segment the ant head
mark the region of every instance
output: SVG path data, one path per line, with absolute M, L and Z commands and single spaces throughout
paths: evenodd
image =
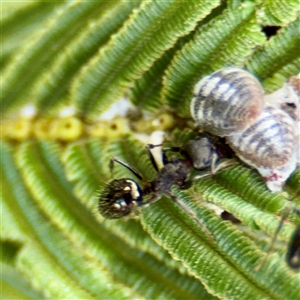
M 108 219 L 117 219 L 122 217 L 128 214 L 138 205 L 142 202 L 142 193 L 141 189 L 137 183 L 133 180 L 128 178 L 123 178 L 114 180 L 107 184 L 104 189 L 100 196 L 98 204 L 98 210 L 102 216 Z

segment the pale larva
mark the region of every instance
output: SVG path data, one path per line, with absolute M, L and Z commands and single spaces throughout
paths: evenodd
M 254 123 L 242 132 L 227 137 L 226 139 L 229 145 L 240 159 L 250 166 L 255 167 L 264 179 L 268 188 L 272 191 L 280 191 L 286 180 L 295 169 L 297 162 L 298 143 L 296 139 L 298 135 L 296 131 L 295 121 L 285 111 L 275 106 L 267 105 Z
M 243 130 L 256 121 L 264 106 L 264 92 L 258 80 L 251 74 L 243 70 L 236 68 L 226 68 L 217 71 L 210 75 L 205 77 L 196 84 L 194 91 L 194 95 L 190 106 L 192 117 L 204 130 L 221 137 L 234 134 Z

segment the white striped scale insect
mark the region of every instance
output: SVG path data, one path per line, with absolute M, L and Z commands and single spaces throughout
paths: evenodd
M 194 89 L 194 95 L 191 104 L 191 114 L 197 124 L 201 126 L 203 130 L 222 137 L 231 135 L 243 130 L 254 122 L 261 112 L 264 106 L 264 92 L 258 80 L 251 74 L 243 70 L 236 68 L 226 68 L 217 71 L 210 75 L 205 77 L 198 82 Z
M 265 181 L 268 188 L 272 191 L 280 191 L 285 182 L 296 167 L 297 163 L 297 157 L 296 130 L 294 124 L 294 120 L 285 112 L 277 107 L 267 106 L 262 112 L 254 124 L 250 126 L 243 131 L 234 135 L 226 137 L 228 144 L 238 157 L 247 164 L 257 169 Z
M 153 165 L 157 172 L 157 177 L 151 182 L 146 181 L 139 172 L 129 165 L 117 158 L 110 159 L 110 168 L 112 169 L 115 162 L 125 167 L 143 183 L 144 187 L 142 189 L 135 180 L 128 178 L 115 179 L 107 184 L 99 197 L 98 206 L 98 210 L 102 216 L 108 219 L 117 219 L 127 215 L 134 211 L 139 207 L 149 204 L 157 200 L 164 194 L 174 199 L 171 190 L 172 186 L 176 186 L 180 188 L 187 188 L 193 180 L 203 176 L 203 174 L 190 178 L 192 170 L 197 169 L 197 170 L 210 169 L 217 170 L 219 161 L 223 156 L 227 155 L 226 150 L 222 148 L 222 143 L 218 144 L 207 136 L 203 136 L 189 142 L 186 148 L 174 147 L 162 149 L 162 156 L 163 168 L 159 167 L 151 151 L 154 147 L 161 147 L 161 145 L 156 145 L 148 144 L 147 149 L 149 157 Z M 173 158 L 169 159 L 166 154 L 168 151 L 181 153 L 183 158 Z M 211 174 L 209 171 L 204 176 Z M 196 165 L 193 165 L 194 158 Z M 199 151 L 194 151 L 195 147 Z M 198 154 L 194 157 L 194 153 Z M 200 157 L 199 153 L 202 153 Z
M 293 76 L 282 88 L 270 95 L 265 95 L 259 82 L 252 74 L 237 68 L 226 68 L 217 71 L 210 75 L 203 78 L 196 84 L 193 98 L 191 102 L 191 113 L 197 124 L 205 130 L 218 136 L 225 137 L 230 146 L 238 157 L 248 165 L 257 169 L 264 179 L 270 191 L 280 191 L 286 180 L 295 169 L 298 161 L 300 164 L 300 136 L 299 132 L 300 128 L 300 90 L 300 76 Z

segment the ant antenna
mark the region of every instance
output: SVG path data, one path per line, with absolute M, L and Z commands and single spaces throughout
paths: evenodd
M 116 162 L 123 166 L 134 174 L 136 177 L 142 181 L 144 181 L 142 175 L 136 170 L 132 167 L 126 163 L 115 157 L 112 157 L 110 160 L 109 166 L 112 178 L 113 178 L 113 174 L 114 164 Z
M 292 211 L 300 215 L 300 211 L 295 208 L 286 207 L 284 211 L 283 215 L 272 239 L 271 244 L 268 250 L 266 255 L 263 260 L 255 269 L 257 271 L 261 269 L 265 264 L 273 249 L 279 233 L 281 230 L 284 224 L 284 222 L 291 211 Z M 300 238 L 300 225 L 296 230 L 291 240 L 292 245 L 294 240 L 295 244 L 295 250 L 290 247 L 289 246 L 287 257 L 287 261 L 290 266 L 294 268 L 298 268 L 300 265 L 300 261 L 297 261 L 300 259 L 300 241 L 297 240 L 297 234 Z M 288 201 L 292 201 L 295 199 L 300 195 L 300 191 L 298 191 L 295 196 L 291 199 Z M 295 261 L 297 262 L 293 262 L 293 258 Z M 298 243 L 299 245 L 297 245 L 297 241 Z M 294 267 L 292 266 L 295 265 Z

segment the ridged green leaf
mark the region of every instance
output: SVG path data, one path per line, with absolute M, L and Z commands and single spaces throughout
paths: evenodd
M 79 30 L 84 26 L 89 18 L 91 18 L 99 13 L 108 2 L 83 2 L 80 1 L 72 3 L 68 3 L 61 6 L 59 10 L 55 10 L 51 16 L 43 26 L 34 31 L 29 42 L 15 54 L 10 63 L 3 72 L 2 81 L 2 113 L 13 108 L 19 102 L 31 101 L 27 97 L 33 82 L 48 65 L 57 54 L 69 41 L 77 35 Z
M 3 63 L 7 62 L 14 52 L 18 50 L 21 46 L 27 44 L 25 43 L 29 41 L 28 37 L 31 33 L 36 27 L 41 26 L 46 19 L 53 14 L 53 9 L 56 9 L 57 6 L 63 2 L 61 1 L 60 3 L 53 1 L 43 2 L 27 1 L 25 2 L 2 2 L 1 19 L 2 39 L 1 58 Z
M 180 104 L 180 112 L 187 116 L 189 113 L 189 105 L 192 94 L 193 87 L 199 79 L 215 70 L 224 66 L 236 65 L 241 66 L 246 57 L 251 53 L 251 49 L 257 45 L 261 44 L 264 40 L 259 27 L 256 23 L 254 15 L 254 7 L 248 3 L 245 7 L 243 5 L 233 11 L 229 9 L 213 20 L 199 29 L 192 41 L 186 44 L 183 48 L 174 58 L 167 70 L 164 80 L 164 88 L 162 92 L 162 96 L 167 98 L 167 102 L 172 109 L 178 109 Z
M 1 299 L 5 300 L 12 299 L 44 299 L 43 294 L 38 293 L 32 289 L 30 285 L 26 281 L 21 274 L 17 272 L 14 268 L 4 263 L 1 263 Z
M 24 246 L 16 258 L 15 265 L 18 269 L 30 279 L 32 285 L 48 297 L 53 297 L 92 298 L 93 293 L 95 297 L 107 293 L 107 297 L 114 295 L 121 295 L 117 287 L 110 289 L 110 293 L 106 286 L 109 281 L 105 283 L 105 277 L 108 281 L 107 275 L 103 278 L 103 274 L 99 273 L 101 267 L 97 264 L 97 272 L 91 268 L 90 259 L 84 256 L 81 248 L 74 249 L 74 245 L 64 238 L 55 226 L 51 225 L 47 219 L 40 211 L 22 184 L 20 184 L 21 179 L 16 170 L 10 169 L 6 175 L 7 179 L 14 188 L 14 193 L 15 198 L 3 199 L 7 202 L 13 202 L 15 208 L 19 208 L 18 217 L 18 222 L 22 222 L 23 230 L 26 228 L 27 235 L 26 246 Z M 11 163 L 11 158 L 8 152 L 4 150 L 5 163 Z M 61 284 L 65 284 L 69 289 L 56 289 Z M 73 272 L 74 267 L 78 268 L 76 273 Z M 20 179 L 15 187 L 16 179 Z M 83 291 L 84 286 L 87 291 Z
M 280 87 L 290 76 L 299 73 L 299 22 L 297 1 L 246 1 L 242 0 L 214 1 L 119 1 L 92 2 L 2 2 L 2 71 L 1 134 L 1 235 L 2 299 L 9 299 L 279 299 L 297 299 L 299 292 L 299 270 L 291 270 L 286 261 L 287 246 L 295 229 L 300 223 L 300 217 L 292 209 L 300 207 L 299 185 L 300 168 L 295 171 L 285 185 L 283 193 L 271 193 L 257 172 L 238 162 L 231 168 L 195 181 L 184 191 L 173 188 L 176 200 L 163 196 L 156 202 L 140 210 L 140 214 L 131 219 L 105 220 L 98 212 L 97 203 L 104 186 L 114 178 L 128 177 L 137 180 L 130 171 L 116 163 L 111 174 L 108 161 L 115 156 L 137 169 L 148 182 L 158 176 L 144 148 L 150 133 L 158 128 L 152 121 L 168 116 L 175 130 L 165 132 L 164 147 L 180 146 L 198 134 L 189 113 L 189 103 L 194 83 L 218 68 L 231 65 L 245 67 L 259 78 L 267 92 Z M 107 122 L 94 117 L 125 94 L 139 111 L 124 112 L 119 105 L 116 110 L 123 115 Z M 265 37 L 265 25 L 278 25 L 282 27 L 271 36 Z M 240 224 L 224 220 L 220 215 L 222 209 L 239 220 Z M 283 217 L 282 227 L 268 256 L 271 243 Z M 160 129 L 170 128 L 161 123 Z M 27 110 L 22 110 L 23 105 L 29 105 Z
M 160 111 L 162 107 L 165 107 L 167 103 L 165 98 L 161 96 L 162 91 L 163 87 L 163 79 L 165 71 L 170 63 L 173 57 L 188 41 L 192 39 L 198 28 L 202 26 L 210 20 L 220 14 L 226 6 L 224 1 L 220 6 L 216 7 L 208 16 L 198 23 L 196 28 L 189 34 L 178 40 L 174 47 L 167 51 L 166 51 L 164 55 L 153 64 L 151 68 L 142 75 L 139 79 L 135 81 L 132 89 L 130 93 L 130 98 L 133 103 L 139 108 L 152 112 Z
M 69 237 L 71 243 L 77 248 L 84 250 L 84 255 L 93 261 L 94 267 L 98 270 L 97 264 L 101 264 L 118 281 L 130 286 L 132 290 L 143 295 L 147 298 L 192 298 L 198 293 L 205 293 L 202 287 L 198 286 L 198 292 L 194 294 L 195 279 L 185 275 L 179 276 L 179 272 L 175 269 L 170 269 L 151 255 L 132 248 L 123 241 L 110 233 L 105 231 L 104 226 L 98 223 L 88 210 L 77 201 L 72 194 L 72 188 L 63 175 L 62 166 L 57 155 L 58 147 L 52 144 L 44 143 L 27 143 L 21 146 L 17 154 L 17 162 L 25 182 L 33 196 L 42 210 L 63 233 Z M 84 267 L 82 263 L 78 262 L 72 253 L 69 260 L 73 259 L 75 264 Z M 56 183 L 50 180 L 54 177 L 59 179 Z M 99 282 L 91 278 L 86 282 Z M 88 289 L 81 281 L 81 288 Z M 184 282 L 183 287 L 175 282 Z M 111 246 L 116 250 L 111 252 Z M 127 276 L 128 271 L 133 276 Z M 26 260 L 26 263 L 31 264 L 32 262 Z M 121 271 L 127 269 L 126 273 Z M 89 289 L 95 288 L 91 285 Z M 65 264 L 69 263 L 64 259 Z M 138 285 L 142 286 L 137 290 Z
M 203 1 L 201 2 L 192 0 L 187 2 L 179 1 L 144 1 L 140 8 L 134 11 L 130 18 L 119 32 L 113 36 L 109 43 L 101 49 L 99 53 L 95 56 L 81 73 L 75 80 L 71 92 L 71 98 L 75 103 L 81 113 L 92 119 L 96 117 L 102 109 L 102 112 L 112 101 L 123 95 L 126 87 L 129 87 L 131 82 L 137 79 L 167 50 L 173 46 L 178 38 L 186 34 L 194 28 L 197 22 L 206 16 L 219 2 L 218 0 Z
M 273 256 L 268 259 L 267 266 L 255 271 L 262 259 L 262 253 L 249 238 L 244 237 L 240 232 L 229 223 L 223 221 L 201 205 L 198 200 L 182 192 L 176 192 L 177 203 L 162 201 L 152 206 L 151 210 L 145 210 L 142 216 L 142 221 L 144 225 L 158 243 L 163 244 L 177 259 L 181 259 L 194 275 L 201 280 L 210 292 L 218 297 L 234 299 L 238 298 L 249 299 L 258 298 L 269 299 L 296 298 L 298 294 L 298 275 L 290 276 L 290 272 L 280 257 Z M 234 285 L 236 288 L 229 290 L 225 288 L 229 285 Z M 276 282 L 282 282 L 275 287 L 269 288 Z M 213 286 L 209 283 L 213 282 L 219 282 Z
M 64 96 L 66 97 L 70 82 L 79 70 L 97 51 L 123 23 L 131 12 L 139 3 L 139 1 L 131 1 L 129 2 L 114 2 L 114 5 L 110 7 L 103 7 L 100 13 L 92 18 L 83 29 L 80 30 L 80 34 L 73 39 L 68 45 L 53 61 L 47 72 L 44 72 L 41 77 L 38 78 L 32 89 L 30 98 L 36 101 L 40 112 L 47 111 L 49 106 L 51 107 L 59 103 L 60 105 L 64 104 L 60 98 Z M 116 15 L 120 16 L 116 19 Z
M 260 78 L 266 90 L 270 92 L 281 86 L 287 78 L 300 72 L 300 62 L 299 39 L 300 18 L 298 18 L 286 27 L 281 29 L 276 36 L 273 37 L 268 41 L 259 49 L 252 54 L 247 64 L 247 68 L 257 76 Z
M 257 15 L 260 22 L 265 25 L 269 25 L 278 26 L 285 25 L 289 22 L 293 21 L 296 17 L 300 10 L 299 5 L 299 0 L 270 0 L 266 1 L 262 0 L 255 0 L 256 4 L 258 8 Z

